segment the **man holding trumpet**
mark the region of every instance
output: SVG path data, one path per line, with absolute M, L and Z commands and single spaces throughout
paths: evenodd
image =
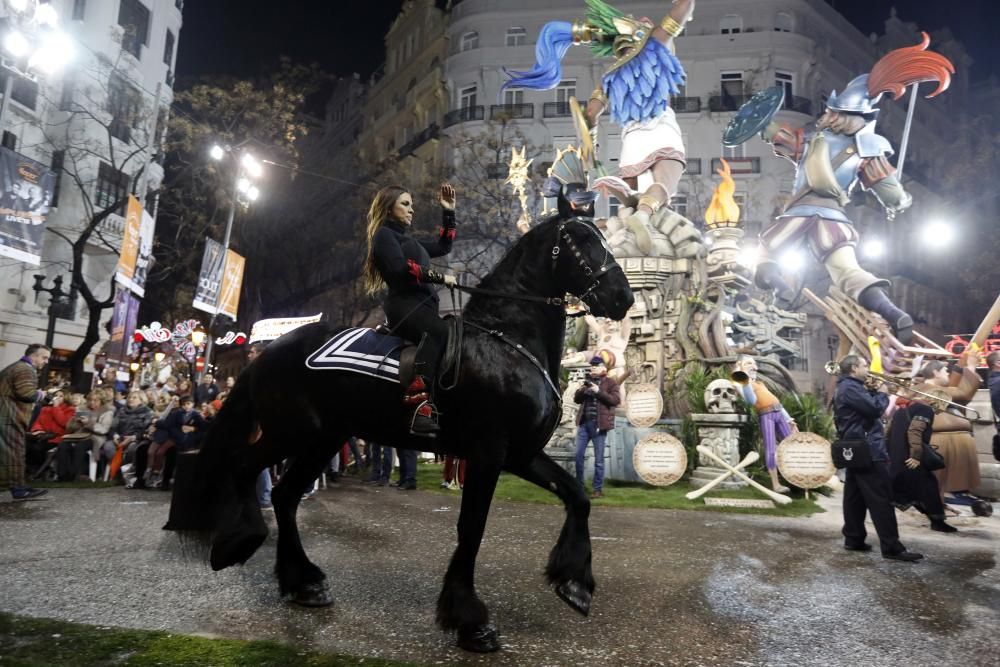
M 889 403 L 889 396 L 884 382 L 876 389 L 865 383 L 870 379 L 868 362 L 857 355 L 849 355 L 840 361 L 840 374 L 834 396 L 834 418 L 839 440 L 865 440 L 871 453 L 871 466 L 866 468 L 847 468 L 843 502 L 844 525 L 842 529 L 845 549 L 852 551 L 870 551 L 871 547 L 866 541 L 865 514 L 870 514 L 879 538 L 882 556 L 887 559 L 914 562 L 923 558 L 922 554 L 908 551 L 899 540 L 898 527 L 892 500 L 892 486 L 881 418 Z

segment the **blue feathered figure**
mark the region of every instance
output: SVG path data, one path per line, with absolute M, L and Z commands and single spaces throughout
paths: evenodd
M 673 52 L 673 43 L 694 11 L 695 0 L 675 0 L 668 13 L 657 26 L 648 19 L 629 16 L 601 0 L 586 0 L 588 11 L 586 21 L 573 23 L 558 21 L 549 22 L 542 28 L 536 47 L 536 65 L 529 71 L 507 71 L 509 78 L 502 88 L 525 88 L 543 90 L 554 88 L 562 78 L 561 61 L 571 45 L 588 44 L 597 56 L 614 58 L 599 87 L 591 94 L 585 113 L 590 132 L 595 137 L 599 116 L 608 109 L 612 120 L 622 126 L 622 143 L 618 176 L 604 176 L 593 183 L 593 187 L 617 198 L 635 211 L 624 222 L 635 233 L 638 249 L 647 254 L 653 245 L 648 228 L 651 216 L 670 201 L 685 167 L 685 151 L 680 130 L 670 103 L 670 96 L 679 93 L 687 75 Z

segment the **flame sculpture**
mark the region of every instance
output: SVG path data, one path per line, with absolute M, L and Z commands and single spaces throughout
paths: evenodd
M 522 147 L 519 152 L 516 148 L 512 150 L 512 154 L 509 169 L 509 175 L 504 183 L 512 185 L 514 194 L 519 196 L 521 207 L 521 214 L 516 224 L 519 230 L 523 233 L 527 231 L 530 226 L 527 211 L 527 196 L 525 190 L 525 186 L 529 179 L 528 170 L 534 159 L 526 160 L 526 147 Z
M 731 176 L 730 166 L 725 159 L 721 159 L 722 167 L 716 171 L 723 178 L 715 189 L 711 202 L 705 212 L 705 220 L 707 229 L 714 229 L 720 227 L 737 227 L 739 222 L 740 209 L 734 199 L 735 187 L 735 182 Z

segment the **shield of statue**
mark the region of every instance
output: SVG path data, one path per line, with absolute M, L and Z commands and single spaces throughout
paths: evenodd
M 743 104 L 728 124 L 723 134 L 722 142 L 724 146 L 731 147 L 739 145 L 745 142 L 761 132 L 768 124 L 777 110 L 781 108 L 784 100 L 784 88 L 780 86 L 773 86 L 756 93 L 749 100 Z

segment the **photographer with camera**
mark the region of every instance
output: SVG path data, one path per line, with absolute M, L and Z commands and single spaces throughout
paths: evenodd
M 607 376 L 607 369 L 604 359 L 600 356 L 594 356 L 590 361 L 590 376 L 575 393 L 574 402 L 580 405 L 575 421 L 578 426 L 575 457 L 576 477 L 580 484 L 584 485 L 584 461 L 588 443 L 593 441 L 595 461 L 592 498 L 601 498 L 603 494 L 604 460 L 604 450 L 607 432 L 614 428 L 614 410 L 620 403 L 619 384 Z

